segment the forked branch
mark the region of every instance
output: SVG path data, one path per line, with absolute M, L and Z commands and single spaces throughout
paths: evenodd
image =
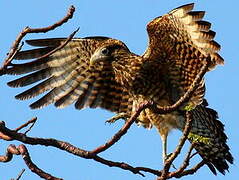
M 192 168 L 188 170 L 185 170 L 188 164 L 190 159 L 192 158 L 191 154 L 192 148 L 190 149 L 188 154 L 183 163 L 181 169 L 177 170 L 174 172 L 169 172 L 169 169 L 174 159 L 178 156 L 190 130 L 190 124 L 191 122 L 189 112 L 187 114 L 187 121 L 184 132 L 179 144 L 174 152 L 167 162 L 163 170 L 161 171 L 145 167 L 134 167 L 126 163 L 122 162 L 117 162 L 105 159 L 99 156 L 98 154 L 108 149 L 122 137 L 127 131 L 133 123 L 137 118 L 141 111 L 151 103 L 145 103 L 137 109 L 125 124 L 108 142 L 103 145 L 96 148 L 95 150 L 89 151 L 79 148 L 67 142 L 62 141 L 50 138 L 50 139 L 41 138 L 35 137 L 30 137 L 23 133 L 16 132 L 15 130 L 11 130 L 6 127 L 4 122 L 0 122 L 0 132 L 4 135 L 8 137 L 12 140 L 17 140 L 26 144 L 37 145 L 41 145 L 54 147 L 83 158 L 88 159 L 92 159 L 96 161 L 111 167 L 117 167 L 126 170 L 130 171 L 135 174 L 139 174 L 144 176 L 143 172 L 151 173 L 163 179 L 167 179 L 173 177 L 177 177 L 195 173 L 203 164 L 201 163 Z M 4 162 L 10 161 L 12 157 L 12 153 L 2 157 Z M 38 174 L 39 171 L 32 171 L 37 174 Z M 18 152 L 14 153 L 17 154 Z

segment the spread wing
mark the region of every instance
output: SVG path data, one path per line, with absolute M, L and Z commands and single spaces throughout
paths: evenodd
M 189 4 L 177 8 L 162 17 L 158 17 L 153 20 L 147 25 L 147 29 L 149 37 L 149 45 L 143 57 L 147 59 L 161 61 L 161 64 L 167 64 L 166 68 L 168 69 L 169 90 L 173 88 L 172 97 L 175 101 L 189 88 L 198 73 L 205 62 L 209 64 L 208 71 L 213 69 L 218 64 L 223 64 L 223 58 L 217 53 L 221 46 L 213 40 L 215 33 L 214 31 L 210 30 L 210 23 L 202 20 L 205 12 L 201 11 L 192 11 L 194 4 Z M 194 105 L 200 104 L 202 101 L 205 89 L 204 88 L 204 81 L 202 81 L 191 100 Z
M 103 72 L 90 67 L 89 62 L 91 56 L 97 47 L 99 47 L 101 43 L 110 38 L 100 37 L 87 37 L 89 38 L 77 39 L 73 39 L 64 47 L 45 58 L 40 58 L 45 54 L 50 52 L 61 44 L 65 42 L 66 39 L 50 39 L 28 40 L 27 42 L 29 45 L 41 47 L 39 48 L 30 50 L 22 51 L 16 54 L 15 59 L 18 60 L 27 60 L 37 58 L 31 62 L 17 61 L 22 63 L 13 64 L 6 71 L 7 74 L 17 75 L 24 74 L 24 76 L 8 83 L 9 86 L 14 87 L 21 87 L 30 85 L 39 82 L 39 83 L 27 90 L 17 95 L 16 98 L 22 100 L 32 98 L 49 90 L 49 92 L 29 106 L 34 109 L 42 107 L 55 102 L 55 106 L 62 108 L 75 102 L 75 107 L 79 109 L 86 107 L 94 108 L 99 107 L 115 112 L 126 112 L 127 110 L 131 110 L 131 101 L 127 92 L 122 86 L 115 82 L 111 67 L 104 67 Z

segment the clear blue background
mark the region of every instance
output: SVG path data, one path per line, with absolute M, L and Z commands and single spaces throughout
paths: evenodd
M 64 16 L 69 6 L 73 5 L 77 8 L 73 19 L 63 26 L 52 32 L 45 34 L 38 34 L 28 35 L 25 39 L 55 37 L 66 37 L 79 26 L 80 30 L 76 36 L 80 37 L 98 35 L 113 37 L 122 40 L 135 53 L 142 54 L 147 46 L 146 24 L 152 19 L 165 13 L 181 5 L 192 2 L 185 0 L 180 1 L 172 0 L 123 0 L 119 1 L 105 0 L 94 1 L 90 0 L 72 0 L 64 1 L 50 0 L 33 1 L 27 0 L 21 1 L 17 0 L 5 1 L 1 0 L 0 5 L 1 28 L 0 39 L 0 59 L 3 60 L 17 34 L 26 26 L 35 27 L 42 27 L 50 25 Z M 213 71 L 206 75 L 207 91 L 206 96 L 211 106 L 219 112 L 220 119 L 225 125 L 225 130 L 229 138 L 228 143 L 235 158 L 235 164 L 230 167 L 230 171 L 225 177 L 219 174 L 216 178 L 206 166 L 201 169 L 194 175 L 182 178 L 191 180 L 206 179 L 239 179 L 238 158 L 238 99 L 238 45 L 239 41 L 238 32 L 239 28 L 238 19 L 238 10 L 239 4 L 238 0 L 219 1 L 213 0 L 207 1 L 197 0 L 194 9 L 207 11 L 205 19 L 212 22 L 212 29 L 217 32 L 216 40 L 222 45 L 221 55 L 225 58 L 225 66 L 219 66 Z M 7 87 L 6 82 L 14 78 L 4 75 L 1 79 L 0 100 L 0 120 L 4 120 L 9 128 L 15 128 L 35 116 L 39 119 L 37 123 L 28 135 L 49 138 L 54 138 L 67 141 L 79 147 L 90 150 L 103 143 L 109 138 L 122 126 L 124 122 L 118 122 L 113 125 L 105 125 L 104 121 L 114 114 L 98 109 L 94 110 L 90 109 L 78 111 L 71 106 L 59 111 L 52 105 L 40 110 L 31 110 L 27 107 L 33 100 L 23 102 L 14 99 L 14 95 L 24 90 Z M 93 161 L 83 159 L 50 147 L 36 146 L 27 145 L 33 161 L 42 169 L 58 177 L 73 180 L 77 179 L 92 180 L 96 179 L 113 180 L 131 179 L 129 180 L 155 179 L 155 176 L 145 173 L 145 178 L 117 168 L 111 168 Z M 117 161 L 123 161 L 135 166 L 144 166 L 158 169 L 162 169 L 161 152 L 161 140 L 155 129 L 149 130 L 133 125 L 129 132 L 115 145 L 109 150 L 100 155 L 105 158 Z M 26 168 L 21 156 L 15 156 L 10 163 L 0 163 L 0 180 L 15 178 L 22 168 Z M 171 152 L 177 144 L 181 133 L 173 130 L 169 138 L 169 148 Z M 20 144 L 19 142 L 5 142 L 0 139 L 0 154 L 4 154 L 9 143 Z M 39 179 L 28 168 L 21 179 Z M 178 167 L 181 159 L 174 164 Z M 197 162 L 201 158 L 197 158 L 193 163 Z

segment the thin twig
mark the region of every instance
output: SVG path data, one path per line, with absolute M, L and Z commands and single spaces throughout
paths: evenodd
M 185 142 L 186 141 L 191 128 L 192 123 L 192 119 L 190 111 L 186 111 L 186 123 L 184 128 L 183 135 L 180 139 L 179 143 L 176 149 L 169 158 L 166 163 L 170 163 L 168 164 L 172 163 L 172 162 L 178 155 L 180 153 L 183 146 Z
M 177 174 L 181 174 L 188 166 L 191 158 L 191 154 L 194 148 L 194 147 L 193 143 L 190 147 L 185 159 L 184 160 L 180 168 L 176 171 L 172 172 L 167 175 L 168 179 L 170 177 L 175 177 L 179 175 Z
M 20 180 L 20 179 L 25 171 L 25 169 L 22 169 L 18 176 L 17 176 L 16 180 Z
M 180 174 L 176 174 L 178 175 L 174 177 L 176 178 L 180 178 L 187 175 L 191 175 L 198 171 L 201 167 L 205 165 L 205 163 L 202 159 L 202 161 L 190 169 L 184 171 Z
M 37 118 L 35 117 L 33 118 L 22 125 L 16 128 L 15 131 L 17 132 L 26 127 L 30 124 L 32 125 L 26 130 L 24 134 L 27 134 L 32 128 L 35 124 L 35 123 L 37 120 Z M 6 135 L 1 132 L 0 133 L 0 139 L 2 139 L 7 141 L 11 141 L 14 140 L 10 137 Z
M 72 32 L 68 38 L 66 39 L 64 43 L 63 43 L 59 46 L 54 49 L 46 54 L 38 58 L 37 60 L 46 58 L 47 57 L 51 55 L 57 51 L 61 49 L 67 45 L 68 43 L 74 36 L 79 30 L 79 28 L 76 29 L 76 30 Z
M 3 75 L 6 68 L 11 62 L 15 55 L 19 50 L 19 45 L 21 41 L 26 35 L 26 34 L 31 33 L 43 33 L 47 32 L 51 30 L 53 30 L 58 27 L 65 23 L 70 19 L 72 18 L 75 10 L 75 7 L 73 6 L 71 6 L 68 11 L 66 16 L 59 21 L 54 24 L 47 27 L 41 28 L 33 28 L 27 27 L 22 30 L 22 32 L 20 32 L 15 41 L 14 41 L 12 46 L 9 52 L 7 55 L 6 59 L 4 60 L 3 67 L 0 68 L 0 75 Z
M 15 129 L 16 132 L 17 130 L 17 132 L 22 129 L 26 127 L 30 124 L 33 124 L 30 126 L 34 125 L 37 120 L 37 117 L 33 117 L 33 118 L 22 125 Z M 33 127 L 28 128 L 30 129 Z M 25 133 L 26 135 L 26 132 Z

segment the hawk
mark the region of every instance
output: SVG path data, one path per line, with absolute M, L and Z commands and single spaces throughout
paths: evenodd
M 117 113 L 125 113 L 129 115 L 143 102 L 152 101 L 158 106 L 172 105 L 187 91 L 204 64 L 208 64 L 207 72 L 211 70 L 218 64 L 223 64 L 223 59 L 218 53 L 220 45 L 213 40 L 215 32 L 210 29 L 210 23 L 202 20 L 205 11 L 192 11 L 194 4 L 188 4 L 177 8 L 162 16 L 156 18 L 147 24 L 147 30 L 149 37 L 149 44 L 145 53 L 141 56 L 130 51 L 124 43 L 118 40 L 106 37 L 96 37 L 74 38 L 63 47 L 49 56 L 42 58 L 46 54 L 52 51 L 67 40 L 63 38 L 45 39 L 27 40 L 27 44 L 38 47 L 35 49 L 18 52 L 15 57 L 16 60 L 23 60 L 36 59 L 28 62 L 11 64 L 4 73 L 15 75 L 27 74 L 7 84 L 12 87 L 23 87 L 40 82 L 29 89 L 17 95 L 17 99 L 23 100 L 31 98 L 48 91 L 45 95 L 31 105 L 32 109 L 41 108 L 52 103 L 59 109 L 74 103 L 78 110 L 86 107 L 95 108 L 99 107 Z M 166 145 L 168 133 L 173 129 L 184 130 L 186 109 L 190 107 L 193 120 L 191 131 L 188 137 L 189 141 L 195 143 L 195 148 L 215 175 L 217 170 L 223 174 L 228 170 L 228 163 L 233 163 L 233 158 L 226 143 L 227 139 L 223 125 L 217 118 L 217 112 L 207 107 L 208 105 L 204 98 L 205 90 L 204 80 L 202 79 L 191 98 L 177 110 L 167 114 L 158 114 L 154 109 L 148 108 L 142 111 L 136 122 L 147 128 L 156 127 L 160 133 L 163 143 L 164 159 L 166 155 Z

